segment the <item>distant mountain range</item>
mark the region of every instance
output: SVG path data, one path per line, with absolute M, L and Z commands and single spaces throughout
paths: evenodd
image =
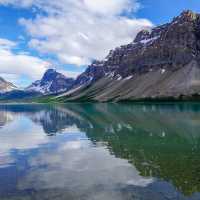
M 122 46 L 110 51 L 107 57 L 101 61 L 95 61 L 80 75 L 75 80 L 67 77 L 51 69 L 46 72 L 41 80 L 37 81 L 23 91 L 30 92 L 40 93 L 40 95 L 55 95 L 52 100 L 64 102 L 69 101 L 119 101 L 153 99 L 173 99 L 196 98 L 200 96 L 200 15 L 191 11 L 183 11 L 180 16 L 176 17 L 169 23 L 156 27 L 151 30 L 144 30 L 138 33 L 138 34 L 132 43 Z
M 6 80 L 1 77 L 0 78 L 0 93 L 4 93 L 9 92 L 13 90 L 16 90 L 18 88 L 13 84 L 11 83 L 6 81 Z
M 68 78 L 62 74 L 53 69 L 50 69 L 46 71 L 41 80 L 39 80 L 31 84 L 31 85 L 24 89 L 18 89 L 17 87 L 10 83 L 5 81 L 5 80 L 0 78 L 0 100 L 18 100 L 23 99 L 23 100 L 27 99 L 27 100 L 32 98 L 45 96 L 50 95 L 55 95 L 67 91 L 71 88 L 75 81 L 74 79 L 70 78 Z

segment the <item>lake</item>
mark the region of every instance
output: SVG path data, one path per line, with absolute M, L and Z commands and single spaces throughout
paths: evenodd
M 78 104 L 73 103 L 64 105 L 0 105 L 0 200 L 136 200 L 200 200 L 200 104 L 191 103 L 163 104 L 119 104 L 115 103 L 105 104 Z

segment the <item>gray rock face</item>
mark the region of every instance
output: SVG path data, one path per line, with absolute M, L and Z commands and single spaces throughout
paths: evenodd
M 13 84 L 9 82 L 8 82 L 2 78 L 0 76 L 0 93 L 10 92 L 10 91 L 15 90 L 18 88 Z
M 27 88 L 25 89 L 29 91 L 34 91 L 39 92 L 43 94 L 52 94 L 57 93 L 64 92 L 70 89 L 74 83 L 74 79 L 72 78 L 68 78 L 62 74 L 57 72 L 53 69 L 50 69 L 46 71 L 42 79 L 35 82 Z
M 84 73 L 79 76 L 74 85 L 74 88 L 81 87 L 74 92 L 66 94 L 66 100 L 86 100 L 109 101 L 132 100 L 144 98 L 157 98 L 187 96 L 200 94 L 200 14 L 197 14 L 190 11 L 183 11 L 181 15 L 173 19 L 172 22 L 154 28 L 150 31 L 146 30 L 139 32 L 134 41 L 130 44 L 122 46 L 111 51 L 104 61 L 95 61 Z

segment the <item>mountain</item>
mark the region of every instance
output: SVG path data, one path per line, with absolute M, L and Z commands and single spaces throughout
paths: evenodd
M 6 81 L 6 80 L 1 77 L 0 78 L 0 91 L 1 95 L 3 93 L 9 92 L 13 90 L 16 90 L 18 88 L 13 84 L 11 83 Z
M 16 101 L 14 102 L 19 102 L 23 100 L 24 101 L 32 101 L 34 97 L 35 98 L 42 98 L 43 95 L 39 92 L 35 91 L 17 90 L 11 90 L 13 91 L 2 93 L 0 95 L 0 102 L 6 102 L 10 101 L 11 102 Z
M 34 91 L 28 91 L 17 88 L 15 85 L 7 81 L 0 77 L 0 101 L 6 102 L 8 101 L 12 101 L 30 99 L 34 97 L 41 97 L 42 94 L 38 92 Z
M 76 80 L 71 90 L 57 97 L 57 100 L 64 101 L 73 101 L 77 100 L 88 101 L 119 101 L 149 99 L 156 99 L 183 98 L 198 97 L 200 93 L 200 14 L 194 13 L 191 11 L 184 11 L 177 17 L 176 17 L 169 23 L 156 27 L 151 30 L 144 30 L 138 33 L 135 39 L 132 43 L 117 48 L 111 51 L 105 59 L 101 61 L 94 61 Z
M 62 74 L 53 69 L 48 69 L 50 70 L 47 70 L 41 80 L 39 80 L 35 82 L 27 88 L 25 89 L 28 91 L 34 91 L 39 92 L 46 95 L 47 94 L 54 94 L 67 91 L 67 90 L 71 89 L 71 88 L 74 83 L 74 79 L 72 78 L 68 78 Z
M 5 82 L 5 83 L 10 84 L 11 88 L 4 89 L 4 93 L 0 93 L 0 101 L 6 102 L 9 101 L 36 101 L 41 99 L 43 100 L 47 98 L 52 95 L 67 91 L 67 90 L 71 89 L 74 83 L 74 79 L 65 77 L 63 74 L 57 72 L 53 69 L 50 69 L 46 71 L 41 80 L 39 80 L 33 83 L 28 87 L 22 90 L 17 89 L 15 86 L 10 83 Z M 0 89 L 1 87 L 1 78 L 0 80 Z M 15 87 L 15 90 L 11 90 L 12 88 L 14 89 Z

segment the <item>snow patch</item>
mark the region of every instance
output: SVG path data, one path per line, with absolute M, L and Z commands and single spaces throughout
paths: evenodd
M 150 70 L 149 68 L 149 72 L 152 72 L 153 71 L 152 67 Z
M 158 36 L 148 39 L 141 40 L 139 43 L 146 44 L 150 43 L 151 41 L 151 43 L 160 37 L 161 36 Z
M 50 81 L 46 83 L 46 84 L 42 86 L 40 81 L 36 81 L 33 85 L 26 89 L 29 91 L 34 91 L 39 92 L 45 94 L 45 93 L 49 93 L 50 92 L 50 88 L 52 84 L 53 81 Z
M 115 76 L 115 72 L 109 72 L 105 74 L 108 78 L 113 78 Z
M 162 69 L 161 72 L 161 74 L 164 74 L 166 71 L 166 69 Z
M 55 99 L 58 98 L 70 95 L 71 94 L 82 88 L 84 85 L 82 85 L 77 87 L 73 89 L 72 89 L 67 92 L 55 97 Z
M 127 77 L 126 76 L 125 80 L 130 80 L 133 76 L 132 75 Z
M 123 78 L 119 75 L 117 75 L 117 81 L 123 80 L 121 79 Z

